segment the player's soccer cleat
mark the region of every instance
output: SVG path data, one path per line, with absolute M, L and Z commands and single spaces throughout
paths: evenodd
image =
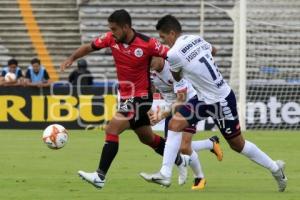
M 219 161 L 222 161 L 223 157 L 223 152 L 219 143 L 219 138 L 216 136 L 211 136 L 213 137 L 209 138 L 213 143 L 213 149 L 209 150 L 213 153 L 214 153 Z
M 99 189 L 100 189 L 104 186 L 105 180 L 105 179 L 102 180 L 99 176 L 97 172 L 88 173 L 83 171 L 78 171 L 78 175 L 84 180 L 91 184 L 95 187 Z
M 158 184 L 165 187 L 169 187 L 171 184 L 171 179 L 170 177 L 166 177 L 164 176 L 159 172 L 152 174 L 148 174 L 143 172 L 139 174 L 141 175 L 140 176 L 145 180 L 148 182 L 150 182 Z
M 273 176 L 277 182 L 278 186 L 278 190 L 279 192 L 283 192 L 285 189 L 287 185 L 287 180 L 288 180 L 284 173 L 285 163 L 285 162 L 281 160 L 276 160 L 278 161 L 275 161 L 278 167 L 279 167 L 278 171 L 272 173 Z
M 178 184 L 181 185 L 185 184 L 188 176 L 188 171 L 187 167 L 189 166 L 190 160 L 190 156 L 186 155 L 181 155 L 182 161 L 182 162 L 178 167 L 179 173 L 178 180 Z
M 205 188 L 206 182 L 205 178 L 195 178 L 194 180 L 194 184 L 191 189 L 194 190 L 201 190 Z

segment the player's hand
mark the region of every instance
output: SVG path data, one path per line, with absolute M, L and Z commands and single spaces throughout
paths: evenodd
M 60 69 L 62 72 L 66 69 L 70 67 L 71 67 L 71 66 L 73 63 L 74 62 L 73 59 L 69 58 L 67 58 L 62 64 L 61 62 Z
M 155 113 L 152 109 L 147 112 L 150 122 L 150 123 L 152 126 L 156 124 L 154 124 L 155 116 L 154 117 Z
M 157 109 L 154 113 L 153 110 L 151 116 L 149 116 L 150 122 L 153 127 L 155 125 L 163 119 L 161 109 L 158 105 L 157 107 Z
M 156 124 L 156 114 L 152 109 L 147 112 L 150 122 L 150 123 L 152 126 Z
M 154 112 L 152 109 L 148 111 L 147 114 L 149 118 L 152 116 L 153 116 Z

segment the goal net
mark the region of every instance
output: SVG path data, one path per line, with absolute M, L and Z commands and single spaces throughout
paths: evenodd
M 221 1 L 232 3 L 232 7 L 224 7 L 216 6 L 216 1 L 208 0 L 204 0 L 206 6 L 204 10 L 212 10 L 206 14 L 215 13 L 225 13 L 231 18 L 233 30 L 231 64 L 228 80 L 231 86 L 235 92 L 239 103 L 239 108 L 241 123 L 246 129 L 300 129 L 300 11 L 300 0 L 253 0 L 249 1 L 243 0 L 239 0 Z M 204 26 L 204 37 L 206 28 L 208 26 Z M 205 19 L 209 19 L 209 16 L 205 15 Z
M 246 56 L 246 97 L 247 107 L 246 124 L 249 129 L 300 129 L 300 11 L 300 1 L 294 0 L 284 1 L 286 0 L 255 0 L 253 1 L 247 1 Z

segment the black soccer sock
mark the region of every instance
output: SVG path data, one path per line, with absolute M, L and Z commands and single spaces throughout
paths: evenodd
M 155 135 L 155 137 L 154 142 L 150 145 L 148 146 L 151 146 L 155 151 L 157 153 L 162 156 L 163 156 L 165 145 L 166 140 L 163 138 L 157 135 Z M 180 165 L 182 163 L 182 159 L 180 155 L 181 154 L 177 154 L 177 156 L 175 162 L 176 165 Z
M 182 158 L 178 152 L 175 162 L 175 163 L 178 167 L 183 161 Z
M 119 143 L 119 139 L 118 135 L 110 134 L 106 134 L 105 144 L 104 144 L 100 160 L 99 167 L 97 171 L 100 178 L 104 179 L 105 176 L 108 170 L 118 151 Z
M 165 139 L 157 135 L 155 135 L 155 137 L 154 142 L 150 145 L 148 146 L 151 146 L 154 150 L 154 151 L 160 155 L 162 155 L 163 156 L 165 144 Z

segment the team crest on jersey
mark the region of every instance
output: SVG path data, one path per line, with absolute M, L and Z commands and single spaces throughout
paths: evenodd
M 136 50 L 135 48 L 134 54 L 136 57 L 140 57 L 143 56 L 143 50 L 141 48 L 137 48 Z

